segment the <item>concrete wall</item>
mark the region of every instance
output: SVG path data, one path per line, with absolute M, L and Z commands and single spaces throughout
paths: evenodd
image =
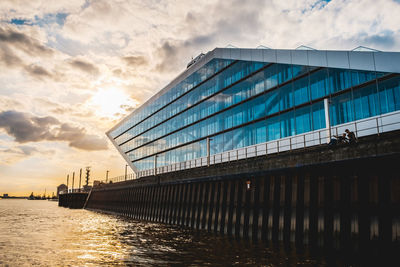
M 87 199 L 88 193 L 86 192 L 76 192 L 74 193 L 70 193 L 60 194 L 59 197 L 59 201 L 58 205 L 62 207 L 66 207 L 76 209 L 82 209 Z
M 199 168 L 195 171 L 185 171 L 97 187 L 92 190 L 86 208 L 124 215 L 136 219 L 177 225 L 255 241 L 280 241 L 302 245 L 324 246 L 337 248 L 360 247 L 372 242 L 387 244 L 400 241 L 400 196 L 400 171 L 399 134 L 394 132 L 378 137 L 369 137 L 359 141 L 356 146 L 320 147 L 294 153 L 284 153 L 270 157 L 262 157 L 249 161 L 241 161 L 228 165 L 221 164 L 208 168 Z

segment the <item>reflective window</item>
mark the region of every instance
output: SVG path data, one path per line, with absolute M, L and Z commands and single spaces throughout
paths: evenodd
M 355 90 L 353 94 L 354 101 L 355 117 L 356 120 L 378 115 L 379 112 L 378 107 L 378 97 L 377 90 L 375 82 L 374 84 L 361 89 Z
M 292 107 L 293 105 L 293 92 L 292 83 L 288 83 L 290 84 L 287 84 L 281 88 L 279 88 L 279 92 L 280 94 L 279 99 L 280 97 L 279 105 L 280 111 L 283 111 Z
M 277 89 L 266 94 L 266 114 L 269 115 L 276 113 L 279 111 L 279 92 Z
M 351 78 L 350 71 L 342 69 L 329 69 L 329 82 L 330 92 L 333 93 L 346 89 L 351 87 Z
M 266 123 L 267 125 L 267 141 L 275 140 L 280 138 L 281 137 L 280 130 L 280 117 L 278 116 L 270 118 L 268 118 Z
M 115 139 L 140 171 L 154 168 L 154 155 L 158 153 L 158 167 L 206 156 L 207 152 L 206 138 L 211 136 L 210 149 L 212 154 L 262 143 L 268 141 L 325 128 L 325 111 L 322 99 L 333 93 L 340 94 L 331 98 L 330 109 L 331 124 L 336 125 L 400 109 L 400 77 L 378 80 L 388 74 L 364 71 L 305 67 L 287 64 L 271 64 L 264 69 L 260 70 L 266 63 L 238 61 L 211 79 L 205 80 L 227 64 L 218 61 L 217 65 L 201 68 L 192 75 L 172 88 L 139 112 L 131 116 L 119 127 L 112 132 L 112 136 L 118 133 L 124 133 Z M 127 131 L 134 123 L 144 119 L 144 121 Z M 161 106 L 166 106 L 150 117 L 151 112 L 156 112 Z
M 330 106 L 330 113 L 331 125 L 335 125 L 344 123 L 349 122 L 354 120 L 353 104 L 351 100 L 351 92 L 346 93 L 333 98 L 332 99 Z
M 294 101 L 296 106 L 307 102 L 310 101 L 309 92 L 309 77 L 307 76 L 303 78 L 300 78 L 302 79 L 296 81 L 293 83 L 294 97 Z
M 396 110 L 400 110 L 400 77 L 396 77 L 383 81 L 378 82 L 379 97 L 380 106 L 380 110 L 381 114 L 391 112 Z
M 325 118 L 325 114 L 324 105 L 323 101 L 319 101 L 321 102 L 315 103 L 311 106 L 312 112 L 312 116 L 313 130 L 318 130 L 326 127 Z
M 311 115 L 311 106 L 307 106 L 300 109 L 296 109 L 295 112 L 296 133 L 297 134 L 299 134 L 311 131 L 311 124 L 312 120 Z

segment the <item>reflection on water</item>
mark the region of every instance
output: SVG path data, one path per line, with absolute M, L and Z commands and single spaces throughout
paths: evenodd
M 326 260 L 298 252 L 282 252 L 285 250 L 267 248 L 261 245 L 253 245 L 247 242 L 241 242 L 201 232 L 195 232 L 167 225 L 134 221 L 121 217 L 92 212 L 85 210 L 72 210 L 58 207 L 57 202 L 18 200 L 0 200 L 0 265 L 20 266 L 25 265 L 63 266 L 131 265 L 136 266 L 205 266 L 291 266 L 295 265 L 310 266 L 327 266 Z M 334 259 L 335 265 L 340 262 Z

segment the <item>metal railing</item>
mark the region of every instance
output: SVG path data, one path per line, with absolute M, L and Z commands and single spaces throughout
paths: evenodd
M 102 183 L 111 183 L 122 182 L 127 180 L 131 180 L 135 179 L 135 174 L 133 173 L 131 173 L 126 175 L 121 175 L 114 177 L 99 181 Z
M 75 189 L 69 188 L 70 189 L 60 191 L 59 194 L 73 193 L 86 192 L 84 188 L 83 187 L 81 188 L 73 188 Z
M 229 162 L 261 156 L 266 156 L 283 152 L 296 150 L 321 145 L 328 144 L 332 136 L 337 136 L 343 133 L 347 129 L 355 133 L 357 138 L 372 135 L 379 135 L 382 133 L 400 129 L 400 111 L 389 113 L 334 126 L 330 127 L 330 131 L 326 128 L 292 136 L 232 150 L 211 155 L 209 159 L 205 157 L 198 158 L 185 161 L 138 172 L 137 178 L 159 174 L 201 167 Z M 114 182 L 125 181 L 125 176 L 124 175 L 108 179 Z M 134 175 L 132 173 L 127 180 L 134 179 Z

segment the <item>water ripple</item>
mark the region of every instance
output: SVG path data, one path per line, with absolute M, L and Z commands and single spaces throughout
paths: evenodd
M 128 265 L 133 266 L 280 266 L 296 265 L 307 266 L 326 265 L 323 261 L 283 255 L 268 248 L 208 234 L 204 232 L 198 232 L 167 225 L 130 220 L 123 217 L 105 214 L 84 210 L 72 210 L 58 207 L 56 202 L 38 200 L 34 201 L 22 200 L 0 200 L 0 265 L 19 266 L 96 266 L 103 265 L 124 266 Z

